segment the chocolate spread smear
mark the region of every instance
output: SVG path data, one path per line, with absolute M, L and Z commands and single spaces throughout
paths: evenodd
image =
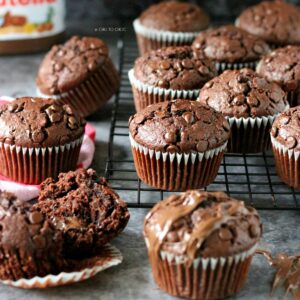
M 276 273 L 273 282 L 270 296 L 272 296 L 276 290 L 278 288 L 282 286 L 285 288 L 285 296 L 287 296 L 290 292 L 294 300 L 300 300 L 300 255 L 290 256 L 284 253 L 279 253 L 274 256 L 270 252 L 266 250 L 262 250 L 258 249 L 255 254 L 260 254 L 264 256 L 267 260 L 270 265 L 276 270 Z

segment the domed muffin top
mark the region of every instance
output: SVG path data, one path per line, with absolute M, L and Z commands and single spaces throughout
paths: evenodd
M 85 121 L 74 114 L 70 106 L 61 103 L 53 99 L 49 99 L 29 97 L 18 98 L 11 102 L 0 106 L 0 142 L 18 146 L 31 148 L 50 147 L 62 145 L 72 142 L 82 137 L 84 132 Z
M 145 84 L 156 87 L 177 90 L 189 90 L 200 89 L 204 83 L 214 77 L 217 73 L 213 63 L 206 59 L 195 54 L 189 46 L 181 46 L 179 47 L 169 47 L 151 51 L 136 60 L 134 67 L 134 74 L 135 78 Z
M 300 106 L 297 106 L 286 111 L 279 115 L 275 120 L 272 127 L 271 134 L 274 139 L 278 142 L 290 150 L 300 151 Z
M 270 50 L 269 46 L 260 38 L 232 25 L 226 25 L 215 29 L 210 29 L 199 33 L 199 34 L 194 41 L 192 47 L 197 51 L 213 61 L 221 62 L 234 63 L 258 60 L 261 56 L 269 52 Z
M 272 43 L 276 45 L 299 44 L 300 42 L 300 9 L 295 5 L 278 0 L 276 1 L 264 1 L 256 5 L 250 7 L 243 11 L 237 20 L 236 25 L 249 32 L 262 38 L 269 43 Z
M 108 186 L 104 178 L 98 177 L 95 171 L 91 169 L 86 170 L 82 169 L 60 174 L 57 180 L 50 178 L 46 179 L 41 185 L 41 191 L 38 199 L 38 203 L 34 205 L 35 209 L 45 214 L 57 229 L 63 232 L 65 241 L 65 251 L 69 257 L 77 257 L 89 255 L 98 251 L 105 244 L 121 232 L 125 227 L 129 219 L 129 214 L 126 203 Z
M 248 250 L 254 246 L 259 240 L 262 234 L 262 226 L 258 214 L 254 208 L 246 207 L 243 201 L 239 201 L 232 198 L 221 192 L 207 192 L 192 190 L 177 195 L 173 195 L 155 205 L 146 216 L 144 224 L 144 235 L 150 256 L 158 257 L 161 251 L 176 255 L 182 255 L 186 257 L 191 261 L 199 256 L 204 257 L 226 257 L 235 255 Z
M 165 1 L 151 6 L 140 15 L 139 19 L 140 23 L 145 27 L 154 29 L 158 30 L 178 32 L 196 32 L 204 29 L 208 27 L 209 23 L 209 18 L 207 14 L 198 6 L 194 4 L 189 3 L 185 3 L 177 1 Z
M 130 118 L 129 123 L 129 130 L 134 141 L 141 145 L 153 150 L 173 153 L 176 152 L 188 152 L 193 151 L 204 152 L 215 148 L 224 145 L 230 135 L 230 127 L 223 115 L 206 106 L 194 101 L 177 99 L 172 101 L 158 103 L 147 107 Z
M 200 103 L 207 105 L 226 116 L 239 118 L 244 117 L 244 118 L 253 117 L 272 116 L 285 110 L 288 105 L 286 93 L 282 90 L 280 86 L 275 83 L 271 83 L 262 77 L 256 74 L 253 70 L 247 69 L 242 69 L 240 70 L 227 70 L 217 77 L 206 83 L 200 92 L 199 99 Z
M 38 73 L 36 82 L 39 90 L 46 95 L 53 95 L 66 92 L 76 87 L 86 79 L 98 69 L 108 57 L 108 49 L 105 43 L 100 39 L 93 37 L 82 37 L 74 36 L 65 43 L 65 44 L 53 46 L 47 54 L 41 64 Z
M 288 92 L 297 90 L 300 86 L 300 46 L 288 46 L 286 47 L 277 49 L 262 58 L 257 67 L 257 72 L 262 76 L 271 81 L 277 82 L 282 88 Z

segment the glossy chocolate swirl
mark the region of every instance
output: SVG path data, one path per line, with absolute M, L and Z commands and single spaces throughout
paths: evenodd
M 233 199 L 222 192 L 205 192 L 194 190 L 177 195 L 173 195 L 161 202 L 155 205 L 146 217 L 144 227 L 144 234 L 149 253 L 150 259 L 159 259 L 160 251 L 166 251 L 172 254 L 185 256 L 191 263 L 197 256 L 206 257 L 225 257 L 246 251 L 256 244 L 261 236 L 262 232 L 261 224 L 259 218 L 255 209 L 245 206 L 244 202 Z

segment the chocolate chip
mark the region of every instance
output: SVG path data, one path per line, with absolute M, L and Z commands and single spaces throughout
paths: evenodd
M 209 70 L 206 66 L 202 66 L 199 68 L 199 72 L 204 75 L 208 75 L 210 71 Z
M 32 138 L 33 142 L 38 143 L 40 143 L 44 141 L 46 137 L 44 133 L 41 131 L 34 131 L 32 134 Z
M 231 232 L 228 228 L 221 228 L 219 231 L 219 235 L 220 239 L 224 241 L 228 241 L 232 239 L 233 237 L 232 233 Z
M 8 107 L 8 111 L 10 112 L 14 112 L 18 107 L 19 106 L 15 103 L 11 103 L 13 104 L 9 104 Z
M 73 115 L 73 112 L 72 108 L 68 105 L 64 105 L 64 109 L 68 115 Z
M 237 95 L 239 96 L 235 96 L 232 101 L 234 105 L 235 105 L 239 106 L 244 104 L 245 102 L 245 96 L 243 95 Z
M 260 103 L 259 100 L 253 97 L 249 96 L 248 98 L 247 96 L 247 104 L 251 106 L 252 107 L 258 107 Z
M 33 224 L 37 224 L 42 222 L 44 218 L 42 214 L 43 213 L 41 213 L 37 211 L 34 211 L 30 213 L 28 218 L 29 218 L 30 223 Z
M 182 66 L 180 62 L 178 61 L 177 60 L 174 64 L 174 68 L 175 68 L 180 71 L 181 69 L 182 71 Z
M 145 120 L 145 116 L 142 114 L 137 114 L 134 118 L 135 123 L 140 124 Z
M 166 142 L 168 143 L 172 143 L 176 142 L 177 138 L 176 134 L 173 132 L 167 132 L 164 137 L 165 137 Z
M 205 152 L 207 150 L 208 146 L 208 142 L 206 140 L 202 140 L 198 142 L 196 146 L 197 151 L 200 152 Z
M 50 121 L 53 123 L 59 122 L 62 118 L 62 115 L 59 113 L 51 113 L 49 116 Z
M 182 116 L 188 124 L 192 124 L 194 121 L 194 117 L 192 112 L 184 112 Z
M 159 66 L 160 66 L 160 68 L 164 70 L 168 70 L 171 66 L 169 62 L 167 61 L 162 61 Z
M 175 153 L 179 151 L 178 147 L 174 145 L 171 145 L 167 147 L 167 151 L 171 153 Z
M 192 69 L 194 66 L 191 60 L 189 59 L 183 59 L 181 63 L 184 68 L 188 69 Z
M 260 234 L 260 230 L 259 226 L 257 226 L 253 224 L 252 223 L 249 227 L 249 234 L 251 238 L 257 238 Z
M 68 118 L 68 125 L 70 129 L 77 129 L 78 127 L 78 123 L 75 117 L 71 116 Z
M 288 149 L 292 149 L 296 147 L 297 143 L 297 141 L 295 137 L 291 136 L 289 136 L 288 138 L 287 136 L 286 142 L 286 146 Z
M 61 63 L 55 63 L 54 66 L 54 70 L 57 71 L 61 71 L 63 68 L 63 64 Z
M 256 53 L 261 54 L 265 52 L 265 50 L 263 46 L 259 44 L 255 44 L 253 49 Z
M 162 88 L 169 88 L 169 82 L 166 80 L 162 79 L 158 81 L 158 86 Z

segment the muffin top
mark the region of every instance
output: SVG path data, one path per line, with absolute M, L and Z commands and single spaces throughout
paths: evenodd
M 263 57 L 257 67 L 257 71 L 260 75 L 265 77 L 270 81 L 276 82 L 282 86 L 286 91 L 293 91 L 299 88 L 300 84 L 300 46 L 288 46 L 284 48 L 280 48 L 275 50 L 269 54 Z
M 300 106 L 297 106 L 286 111 L 280 114 L 275 120 L 272 127 L 271 134 L 274 139 L 278 142 L 287 148 L 291 150 L 300 151 Z
M 179 47 L 169 47 L 151 51 L 139 58 L 135 61 L 134 70 L 135 78 L 145 84 L 161 88 L 180 90 L 185 90 L 200 89 L 204 83 L 214 77 L 217 73 L 213 63 L 206 59 L 195 54 L 189 46 L 181 46 Z
M 160 251 L 165 251 L 172 254 L 186 256 L 189 260 L 193 260 L 199 256 L 204 257 L 228 257 L 248 250 L 256 244 L 262 235 L 262 226 L 258 214 L 254 208 L 246 207 L 243 201 L 239 201 L 231 198 L 222 192 L 208 192 L 193 190 L 176 195 L 173 195 L 155 205 L 146 216 L 144 224 L 144 234 L 149 253 L 155 257 L 159 256 Z
M 199 34 L 194 41 L 192 46 L 196 51 L 204 54 L 209 59 L 219 62 L 226 62 L 230 63 L 252 61 L 257 60 L 264 54 L 268 53 L 270 50 L 269 46 L 260 38 L 232 25 L 226 25 L 221 27 L 204 31 Z
M 4 142 L 8 144 L 24 147 L 32 148 L 49 147 L 63 145 L 76 140 L 82 137 L 84 132 L 85 121 L 74 114 L 70 106 L 61 103 L 53 99 L 49 99 L 29 97 L 18 98 L 11 102 L 0 106 L 0 142 Z
M 300 9 L 295 5 L 278 0 L 276 1 L 265 1 L 244 10 L 237 20 L 236 25 L 251 33 L 260 37 L 268 42 L 276 45 L 299 44 L 300 42 Z
M 65 248 L 66 254 L 70 257 L 92 254 L 122 231 L 125 227 L 129 219 L 129 214 L 126 203 L 108 186 L 104 178 L 98 177 L 93 169 L 78 169 L 78 170 L 60 174 L 57 181 L 51 178 L 46 179 L 41 185 L 41 191 L 38 199 L 38 203 L 34 205 L 35 209 L 45 213 L 57 229 L 63 232 L 65 241 Z
M 17 279 L 24 276 L 31 277 L 38 275 L 43 276 L 47 274 L 42 274 L 30 273 L 36 268 L 35 264 L 39 262 L 43 265 L 45 273 L 48 263 L 49 272 L 53 271 L 53 264 L 57 264 L 57 268 L 64 263 L 62 256 L 63 243 L 62 234 L 56 231 L 49 221 L 44 218 L 43 214 L 34 210 L 30 204 L 18 200 L 14 194 L 0 191 L 0 243 L 1 253 L 16 253 L 20 261 L 16 262 L 16 266 L 20 265 L 24 266 L 24 270 L 15 270 L 11 272 L 7 269 L 7 277 Z M 29 265 L 24 265 L 26 260 Z
M 173 153 L 176 152 L 187 152 L 194 151 L 203 152 L 223 145 L 228 139 L 230 135 L 230 127 L 223 115 L 206 106 L 194 101 L 177 99 L 172 101 L 158 103 L 147 107 L 130 118 L 129 123 L 129 131 L 134 140 L 141 145 L 153 150 Z
M 146 27 L 159 30 L 177 32 L 197 32 L 204 29 L 208 27 L 209 23 L 209 18 L 207 14 L 198 6 L 194 4 L 175 1 L 166 1 L 153 5 L 143 12 L 139 18 L 140 23 Z
M 217 77 L 206 83 L 200 92 L 199 99 L 200 103 L 207 105 L 226 116 L 231 117 L 241 118 L 269 116 L 282 112 L 288 105 L 286 93 L 275 83 L 271 83 L 262 77 L 258 76 L 252 69 L 242 69 L 240 70 L 227 70 Z
M 108 49 L 105 43 L 100 39 L 93 37 L 82 37 L 74 36 L 65 43 L 65 44 L 53 46 L 47 54 L 41 64 L 39 68 L 36 82 L 38 87 L 41 92 L 47 95 L 52 95 L 66 92 L 73 88 L 77 87 L 81 83 L 86 80 L 89 76 L 99 68 L 108 57 Z

